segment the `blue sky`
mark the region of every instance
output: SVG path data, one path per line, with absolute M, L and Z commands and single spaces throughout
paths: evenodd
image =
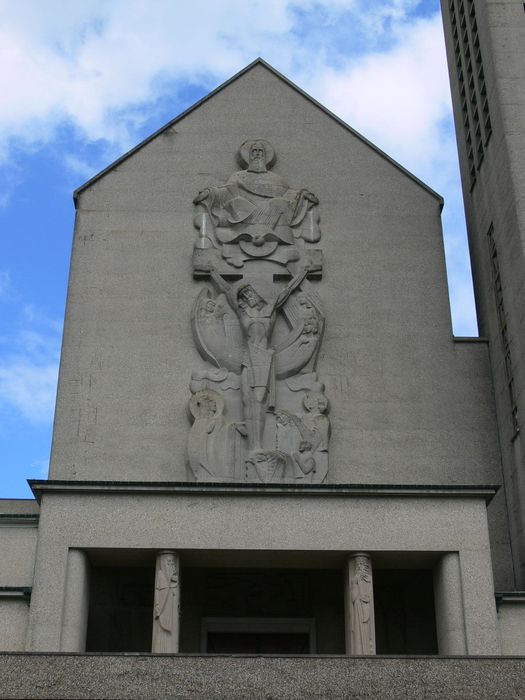
M 48 465 L 74 213 L 72 190 L 260 55 L 445 197 L 443 220 L 454 331 L 456 335 L 477 335 L 443 39 L 438 0 L 165 0 L 81 0 L 65 3 L 61 0 L 0 0 L 0 314 L 0 497 L 29 497 L 26 478 L 46 478 Z

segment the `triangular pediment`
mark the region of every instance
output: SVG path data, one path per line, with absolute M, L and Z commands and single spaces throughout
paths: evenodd
M 262 67 L 278 80 L 283 82 L 306 99 L 309 103 L 313 105 L 365 144 L 409 178 L 437 199 L 443 206 L 443 198 L 436 192 L 413 174 L 337 116 L 261 58 L 257 58 L 243 69 L 170 121 L 127 152 L 74 191 L 73 195 L 76 206 L 78 196 L 86 189 L 99 180 L 123 162 L 129 158 L 161 134 L 174 126 L 180 121 L 209 101 L 230 85 L 258 67 Z

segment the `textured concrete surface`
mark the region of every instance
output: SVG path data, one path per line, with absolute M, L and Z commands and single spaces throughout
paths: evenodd
M 523 443 L 525 408 L 525 199 L 522 195 L 525 189 L 525 28 L 523 4 L 514 0 L 478 0 L 474 3 L 492 127 L 492 133 L 473 188 L 470 183 L 463 119 L 449 14 L 449 0 L 441 0 L 453 101 L 473 274 L 480 332 L 489 339 L 492 370 L 494 380 L 500 442 L 507 497 L 514 563 L 515 580 L 509 584 L 521 589 L 525 588 L 525 453 Z M 500 268 L 504 308 L 503 317 L 510 348 L 514 392 L 521 432 L 515 435 L 508 389 L 508 382 L 499 315 L 496 303 L 487 233 L 491 224 Z M 495 574 L 505 585 L 500 573 L 505 562 L 498 553 L 495 559 Z
M 188 386 L 192 370 L 204 368 L 191 336 L 190 313 L 195 296 L 205 283 L 192 280 L 191 264 L 194 236 L 192 199 L 205 185 L 222 183 L 237 167 L 235 157 L 239 144 L 254 134 L 269 140 L 278 152 L 274 170 L 294 186 L 306 186 L 319 196 L 325 271 L 318 289 L 327 310 L 326 332 L 318 368 L 331 404 L 330 482 L 423 483 L 492 483 L 500 479 L 487 350 L 482 344 L 457 347 L 452 341 L 438 198 L 259 63 L 80 193 L 78 203 L 51 468 L 52 479 L 187 479 L 184 453 L 189 425 L 187 416 Z
M 508 601 L 500 604 L 497 612 L 500 635 L 500 641 L 502 654 L 509 655 L 525 655 L 525 602 Z
M 68 699 L 75 700 L 83 698 L 120 700 L 126 698 L 188 700 L 383 700 L 522 700 L 525 686 L 525 658 L 486 658 L 378 657 L 374 658 L 316 657 L 226 657 L 118 655 L 5 655 L 0 655 L 0 698 Z
M 195 348 L 190 327 L 191 304 L 205 283 L 192 281 L 191 260 L 195 235 L 193 198 L 200 189 L 224 182 L 238 167 L 235 154 L 242 141 L 253 136 L 270 140 L 278 153 L 274 170 L 293 186 L 308 186 L 320 199 L 324 280 L 317 286 L 327 311 L 326 331 L 318 369 L 331 405 L 332 434 L 328 480 L 334 483 L 501 483 L 500 462 L 487 347 L 482 343 L 454 343 L 452 338 L 438 198 L 264 66 L 257 64 L 79 193 L 51 462 L 52 479 L 181 480 L 188 478 L 185 451 L 189 426 L 187 410 L 191 372 L 206 367 Z M 512 586 L 504 496 L 501 492 L 489 509 L 498 587 Z
M 36 501 L 27 499 L 0 499 L 0 587 L 11 588 L 32 588 L 38 530 L 38 521 L 39 507 Z M 26 634 L 29 616 L 29 603 L 25 600 L 6 596 L 0 598 L 0 651 L 21 651 L 25 650 Z
M 497 654 L 499 650 L 485 500 L 483 496 L 475 498 L 387 497 L 274 495 L 182 494 L 137 495 L 111 494 L 102 492 L 98 494 L 45 494 L 43 500 L 27 649 L 37 651 L 59 651 L 68 548 L 110 552 L 114 560 L 124 551 L 153 555 L 157 550 L 174 549 L 180 554 L 184 566 L 184 554 L 230 553 L 253 554 L 270 562 L 283 553 L 316 557 L 318 567 L 325 560 L 357 551 L 396 553 L 394 557 L 399 567 L 404 553 L 433 553 L 436 559 L 441 552 L 459 551 L 468 654 Z
M 39 511 L 38 503 L 32 499 L 8 499 L 0 498 L 0 515 L 38 515 Z
M 38 533 L 38 526 L 37 522 L 28 523 L 22 519 L 15 518 L 9 520 L 8 524 L 3 523 L 0 518 L 0 586 L 29 587 L 33 585 L 33 577 L 35 553 Z
M 29 605 L 27 601 L 13 598 L 0 597 L 0 651 L 25 651 L 26 634 L 29 615 Z

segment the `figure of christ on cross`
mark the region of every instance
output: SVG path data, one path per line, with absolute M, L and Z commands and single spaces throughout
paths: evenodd
M 241 374 L 241 392 L 250 456 L 265 450 L 262 445 L 267 412 L 275 407 L 275 390 L 274 349 L 269 345 L 278 310 L 306 277 L 308 269 L 296 274 L 282 290 L 274 289 L 261 278 L 259 286 L 256 279 L 248 281 L 242 280 L 230 285 L 213 269 L 209 275 L 219 290 L 225 294 L 232 309 L 238 317 L 245 343 Z

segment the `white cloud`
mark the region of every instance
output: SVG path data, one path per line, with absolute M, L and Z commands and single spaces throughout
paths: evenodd
M 103 166 L 98 168 L 79 158 L 72 154 L 66 154 L 63 160 L 65 165 L 69 171 L 87 180 L 94 176 Z
M 319 64 L 309 79 L 311 92 L 324 104 L 446 198 L 443 219 L 447 265 L 454 329 L 458 335 L 478 335 L 464 223 L 463 206 L 460 193 L 455 136 L 452 127 L 452 114 L 441 17 L 437 14 L 430 18 L 406 21 L 401 8 L 392 31 L 393 41 L 389 48 L 348 59 L 337 70 Z M 382 19 L 379 14 L 369 21 L 376 24 Z
M 239 68 L 247 55 L 253 55 L 253 36 L 270 38 L 285 33 L 292 27 L 287 3 L 277 2 L 231 0 L 226 4 L 213 2 L 174 3 L 170 0 L 158 0 L 152 5 L 135 0 L 116 0 L 112 2 L 64 3 L 59 0 L 45 2 L 5 3 L 1 6 L 0 63 L 10 68 L 0 73 L 0 93 L 3 97 L 0 113 L 0 132 L 5 157 L 10 137 L 30 143 L 51 138 L 56 125 L 68 119 L 90 140 L 102 138 L 125 143 L 128 138 L 125 120 L 117 112 L 157 96 L 160 84 L 177 79 L 212 81 Z
M 364 32 L 376 38 L 387 30 L 387 22 L 400 23 L 420 0 L 376 0 L 373 4 L 359 0 L 197 0 L 191 3 L 175 3 L 171 0 L 161 0 L 148 4 L 135 0 L 90 1 L 85 3 L 65 3 L 60 0 L 9 2 L 0 2 L 0 63 L 10 69 L 0 72 L 0 93 L 3 97 L 0 113 L 0 156 L 7 157 L 10 142 L 37 143 L 53 138 L 57 126 L 66 121 L 73 124 L 89 140 L 108 139 L 124 147 L 130 146 L 129 109 L 153 99 L 168 88 L 173 92 L 176 81 L 191 81 L 211 87 L 260 54 L 272 61 L 289 74 L 330 50 L 331 29 L 342 16 L 348 21 L 349 46 L 355 33 Z M 325 31 L 316 35 L 316 47 L 304 36 L 301 18 L 305 12 L 320 20 Z
M 0 403 L 15 408 L 32 424 L 48 423 L 52 420 L 55 400 L 58 371 L 58 363 L 53 363 L 44 365 L 36 364 L 29 359 L 13 359 L 5 365 L 0 367 Z
M 373 37 L 384 31 L 389 24 L 396 26 L 405 21 L 410 10 L 415 10 L 420 3 L 420 0 L 391 0 L 388 2 L 372 3 L 368 0 L 364 0 L 359 3 L 359 11 L 358 16 L 369 37 Z
M 9 348 L 8 353 L 4 352 L 0 353 L 0 407 L 7 412 L 15 411 L 32 424 L 50 424 L 53 418 L 59 362 L 61 324 L 49 318 L 33 305 L 27 305 L 21 311 L 21 328 L 10 337 L 1 337 L 0 348 Z
M 198 0 L 190 2 L 126 0 L 75 2 L 28 0 L 21 3 L 0 0 L 0 63 L 10 69 L 0 71 L 0 161 L 9 157 L 13 144 L 27 148 L 53 139 L 64 122 L 74 127 L 81 139 L 110 141 L 113 154 L 126 150 L 139 140 L 138 131 L 155 100 L 168 95 L 176 102 L 178 88 L 191 82 L 209 89 L 261 55 L 447 198 L 445 214 L 447 245 L 453 303 L 469 306 L 455 280 L 470 275 L 464 248 L 454 246 L 452 238 L 463 236 L 461 205 L 457 197 L 458 184 L 455 143 L 450 126 L 451 114 L 449 88 L 439 7 L 431 17 L 417 19 L 413 11 L 422 4 L 421 0 Z M 96 169 L 70 153 L 63 158 L 70 171 L 87 179 Z
M 427 164 L 439 155 L 443 140 L 439 127 L 451 114 L 450 93 L 440 17 L 437 15 L 430 19 L 421 19 L 407 23 L 396 31 L 396 42 L 389 50 L 371 53 L 347 61 L 341 69 L 322 69 L 311 83 L 323 103 L 357 129 L 408 166 Z

